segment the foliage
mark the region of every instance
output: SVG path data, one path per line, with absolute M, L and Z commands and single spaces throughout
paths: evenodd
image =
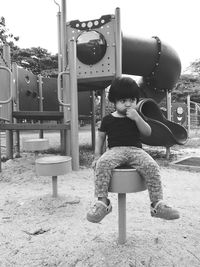
M 108 114 L 114 111 L 114 104 L 110 103 L 106 95 L 105 102 L 105 113 Z M 96 117 L 96 121 L 100 121 L 101 119 L 101 103 L 100 98 L 99 96 L 99 101 L 100 102 L 96 103 L 95 107 L 96 105 L 96 112 L 95 110 Z M 99 92 L 97 90 L 96 95 L 97 97 Z
M 0 46 L 5 45 L 3 44 L 8 44 L 11 48 L 15 46 L 14 43 L 14 42 L 19 40 L 19 37 L 15 36 L 11 33 L 9 31 L 6 26 L 6 21 L 4 17 L 2 16 L 0 19 Z
M 46 50 L 46 49 L 39 47 L 34 47 L 30 48 L 22 49 L 18 48 L 12 51 L 11 58 L 12 56 L 12 61 L 16 62 L 18 65 L 30 70 L 35 74 L 42 74 L 43 76 L 47 76 L 48 75 L 43 75 L 43 70 L 44 71 L 48 70 L 57 69 L 58 64 L 57 55 L 53 55 Z M 51 72 L 47 73 L 51 75 Z
M 172 101 L 182 102 L 186 102 L 187 95 L 189 95 L 191 96 L 191 100 L 196 102 L 200 103 L 200 77 L 193 74 L 182 74 L 175 88 L 172 92 Z
M 19 37 L 14 36 L 13 34 L 9 32 L 8 28 L 6 26 L 6 22 L 4 17 L 0 17 L 0 48 L 1 50 L 3 45 L 7 44 L 10 46 L 11 54 L 11 61 L 16 63 L 20 66 L 27 69 L 32 71 L 35 74 L 41 74 L 44 76 L 52 76 L 52 72 L 55 76 L 57 73 L 58 63 L 58 59 L 57 55 L 53 55 L 47 51 L 48 50 L 40 47 L 35 47 L 22 49 L 15 45 L 15 42 L 19 40 Z
M 91 167 L 93 159 L 93 150 L 91 145 L 87 144 L 83 145 L 80 145 L 79 149 L 80 161 L 80 166 L 83 166 L 87 168 Z
M 193 62 L 192 62 L 186 70 L 187 72 L 191 73 L 196 76 L 199 75 L 200 75 L 200 59 L 197 59 Z

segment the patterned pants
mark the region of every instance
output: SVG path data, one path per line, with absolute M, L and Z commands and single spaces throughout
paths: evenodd
M 162 189 L 161 178 L 158 164 L 154 160 L 150 155 L 140 148 L 134 147 L 113 147 L 104 153 L 98 160 L 96 164 L 95 173 L 95 197 L 108 197 L 108 189 L 112 173 L 112 170 L 118 166 L 125 165 L 136 169 L 137 171 L 145 180 L 151 202 L 155 202 L 163 199 L 163 194 Z

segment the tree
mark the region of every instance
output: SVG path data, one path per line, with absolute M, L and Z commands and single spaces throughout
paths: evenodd
M 5 45 L 3 44 L 7 44 L 11 47 L 14 47 L 15 46 L 14 42 L 19 40 L 19 37 L 15 36 L 11 33 L 9 31 L 6 26 L 6 22 L 4 17 L 2 16 L 0 19 L 0 46 Z
M 9 32 L 9 30 L 6 26 L 6 22 L 4 17 L 0 17 L 0 52 L 2 52 L 2 46 L 6 44 L 10 45 L 11 55 L 11 60 L 12 62 L 16 62 L 18 65 L 31 71 L 35 74 L 41 74 L 45 76 L 52 76 L 52 72 L 55 76 L 57 74 L 58 62 L 57 55 L 53 55 L 47 51 L 48 50 L 40 47 L 35 47 L 22 49 L 15 45 L 15 42 L 19 40 L 19 37 L 14 36 L 13 34 Z
M 180 102 L 186 102 L 187 95 L 189 95 L 191 96 L 191 100 L 196 102 L 200 103 L 200 77 L 196 75 L 196 71 L 195 74 L 195 76 L 193 73 L 189 74 L 185 74 L 181 75 L 177 84 L 175 88 L 172 92 L 172 100 Z
M 200 59 L 197 59 L 193 62 L 192 62 L 186 70 L 187 73 L 190 73 L 194 75 L 200 75 Z
M 51 72 L 50 70 L 54 70 L 58 68 L 58 62 L 57 55 L 53 55 L 47 51 L 48 50 L 40 47 L 35 47 L 23 49 L 22 49 L 18 48 L 13 50 L 11 54 L 12 61 L 16 62 L 18 65 L 30 70 L 35 74 L 42 74 L 47 73 L 47 69 L 48 71 L 48 75 L 51 76 Z M 46 74 L 43 76 L 47 76 Z

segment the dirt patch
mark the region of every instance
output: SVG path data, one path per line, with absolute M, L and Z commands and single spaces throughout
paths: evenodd
M 118 224 L 117 194 L 110 194 L 110 198 L 113 205 L 113 212 L 98 224 L 89 223 L 86 219 L 87 208 L 93 203 L 93 172 L 91 168 L 81 167 L 79 171 L 58 177 L 58 198 L 52 198 L 52 190 L 51 177 L 37 177 L 35 172 L 34 155 L 29 153 L 22 153 L 22 157 L 9 160 L 2 164 L 2 172 L 0 176 L 1 187 L 0 192 L 0 266 L 4 267 L 39 266 L 63 266 L 90 267 L 115 266 L 124 267 L 143 266 L 162 267 L 166 266 L 195 267 L 200 266 L 200 182 L 199 173 L 195 172 L 174 169 L 166 164 L 162 164 L 161 169 L 164 192 L 166 202 L 176 207 L 181 212 L 181 219 L 174 221 L 166 221 L 150 217 L 148 191 L 132 194 L 127 194 L 127 242 L 123 245 L 119 245 L 117 241 L 118 235 Z M 187 154 L 193 156 L 199 154 L 198 149 L 178 149 L 173 148 L 172 152 L 179 158 Z M 80 203 L 76 201 L 69 204 L 69 200 L 80 199 Z

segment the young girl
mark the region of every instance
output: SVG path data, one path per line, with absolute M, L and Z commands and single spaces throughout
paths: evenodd
M 163 196 L 160 172 L 158 164 L 153 159 L 153 158 L 142 149 L 142 145 L 140 141 L 140 135 L 151 136 L 151 129 L 148 123 L 146 123 L 136 110 L 136 106 L 139 100 L 139 90 L 138 86 L 134 80 L 128 77 L 122 77 L 114 80 L 110 88 L 108 97 L 109 101 L 115 104 L 115 111 L 112 113 L 104 117 L 98 130 L 98 133 L 95 150 L 95 158 L 93 162 L 93 166 L 95 170 L 95 195 L 98 199 L 94 205 L 87 214 L 87 220 L 94 223 L 98 223 L 108 214 L 113 210 L 109 199 L 108 198 L 108 188 L 113 169 L 117 167 L 125 165 L 126 166 L 136 168 L 137 172 L 145 179 L 146 185 L 149 193 L 150 201 L 151 216 L 168 220 L 179 219 L 179 212 L 163 202 Z M 103 154 L 103 148 L 106 137 L 107 135 L 108 147 L 109 149 Z

